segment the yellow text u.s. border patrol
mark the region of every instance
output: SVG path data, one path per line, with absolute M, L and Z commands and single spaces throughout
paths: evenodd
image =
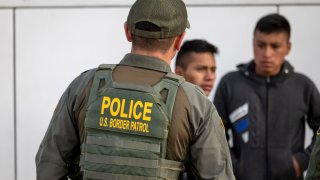
M 148 126 L 150 121 L 152 121 L 151 115 L 152 111 L 153 103 L 151 102 L 145 102 L 138 100 L 133 100 L 121 99 L 116 97 L 111 99 L 109 96 L 105 96 L 102 98 L 101 107 L 99 125 L 101 127 L 106 127 L 119 129 L 132 131 L 136 131 L 145 133 L 149 133 L 149 129 Z

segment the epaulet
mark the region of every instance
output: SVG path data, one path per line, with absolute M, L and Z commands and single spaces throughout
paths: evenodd
M 97 70 L 113 70 L 116 65 L 117 64 L 103 64 L 99 65 L 99 66 Z
M 178 75 L 171 72 L 167 73 L 164 77 L 164 78 L 175 81 L 176 82 L 180 85 L 184 80 L 185 82 L 185 79 L 181 76 Z

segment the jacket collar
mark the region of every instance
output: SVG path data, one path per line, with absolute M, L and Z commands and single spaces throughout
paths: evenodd
M 127 53 L 124 58 L 120 61 L 119 65 L 130 66 L 147 69 L 163 72 L 171 72 L 171 69 L 169 64 L 168 64 L 164 61 L 158 58 L 154 57 L 147 56 L 130 53 Z
M 266 77 L 256 74 L 255 69 L 255 63 L 252 59 L 250 62 L 243 64 L 241 64 L 237 65 L 237 67 L 241 73 L 250 78 L 259 81 L 266 81 L 267 77 Z M 276 83 L 277 82 L 282 82 L 294 72 L 294 68 L 293 67 L 288 61 L 284 61 L 283 65 L 281 67 L 280 72 L 276 75 L 269 77 L 270 82 Z

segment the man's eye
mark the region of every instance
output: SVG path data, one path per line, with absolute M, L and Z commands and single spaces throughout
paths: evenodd
M 197 68 L 196 69 L 196 70 L 201 71 L 205 70 L 205 68 L 203 67 L 199 67 Z
M 274 49 L 278 49 L 279 47 L 279 45 L 277 44 L 275 44 L 271 46 L 273 50 Z

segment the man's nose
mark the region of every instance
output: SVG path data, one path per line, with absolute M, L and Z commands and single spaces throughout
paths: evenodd
M 266 57 L 270 57 L 272 55 L 273 51 L 273 49 L 271 47 L 267 46 L 264 50 L 264 54 L 262 54 Z
M 206 79 L 209 80 L 213 80 L 215 75 L 215 73 L 210 70 L 207 70 L 206 73 Z

